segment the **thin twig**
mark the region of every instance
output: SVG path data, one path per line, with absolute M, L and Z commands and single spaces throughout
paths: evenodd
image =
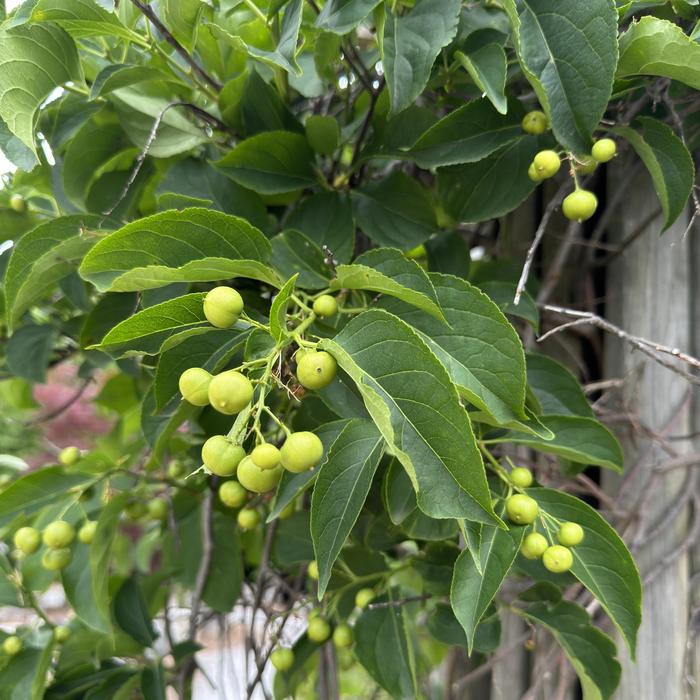
M 368 606 L 369 609 L 378 609 L 392 607 L 400 607 L 415 602 L 424 601 L 433 598 L 432 594 L 424 594 L 422 595 L 412 596 L 397 600 L 393 600 L 376 603 L 370 603 Z
M 33 424 L 50 421 L 56 418 L 66 411 L 80 399 L 94 378 L 88 377 L 83 381 L 81 385 L 75 393 L 61 405 L 47 413 L 36 417 L 27 422 L 29 424 Z

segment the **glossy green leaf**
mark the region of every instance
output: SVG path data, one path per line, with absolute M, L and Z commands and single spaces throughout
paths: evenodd
M 151 620 L 142 591 L 137 581 L 132 578 L 127 578 L 115 594 L 113 606 L 115 619 L 120 628 L 143 646 L 149 646 L 156 640 L 157 635 L 152 625 Z
M 520 547 L 525 532 L 524 528 L 511 526 L 509 530 L 503 530 L 485 525 L 482 529 L 480 548 L 478 554 L 480 562 L 480 570 L 475 564 L 472 554 L 468 551 L 462 551 L 455 565 L 450 596 L 452 607 L 456 616 L 466 633 L 470 654 L 473 646 L 477 625 L 487 610 L 510 570 Z
M 328 286 L 331 270 L 321 249 L 305 235 L 299 231 L 291 229 L 278 234 L 271 240 L 272 248 L 272 262 L 275 268 L 284 278 L 288 278 L 298 273 L 298 286 L 307 289 L 322 289 Z
M 583 700 L 609 700 L 620 682 L 621 668 L 616 658 L 616 646 L 609 637 L 592 625 L 590 617 L 584 609 L 569 601 L 562 601 L 553 605 L 544 603 L 536 603 L 524 609 L 516 609 L 517 613 L 528 621 L 541 625 L 549 630 L 563 649 L 575 669 L 584 689 Z M 591 683 L 595 689 L 591 689 Z
M 649 75 L 670 78 L 684 83 L 697 90 L 700 89 L 700 45 L 685 34 L 682 28 L 670 21 L 652 16 L 645 16 L 631 23 L 625 33 L 620 37 L 619 44 L 620 55 L 617 67 L 616 78 L 624 78 L 639 75 Z
M 287 131 L 271 131 L 257 134 L 240 143 L 214 164 L 224 174 L 240 184 L 262 194 L 276 194 L 288 192 L 307 187 L 315 182 L 315 176 L 313 168 L 313 154 L 304 136 Z
M 441 323 L 418 310 L 392 300 L 384 300 L 381 306 L 399 317 L 418 331 L 422 339 L 440 361 L 463 396 L 471 403 L 490 414 L 503 425 L 518 424 L 527 418 L 524 410 L 525 394 L 525 358 L 521 343 L 515 331 L 495 304 L 477 288 L 456 277 L 432 273 L 430 277 L 447 322 Z
M 536 304 L 534 300 L 527 291 L 523 291 L 519 302 L 517 305 L 513 302 L 517 286 L 517 284 L 495 280 L 490 280 L 476 285 L 499 307 L 504 314 L 511 316 L 516 316 L 525 320 L 537 331 L 539 327 L 539 313 Z
M 526 354 L 528 384 L 534 393 L 541 407 L 544 414 L 557 415 L 575 415 L 594 418 L 594 413 L 579 383 L 571 372 L 565 367 L 553 359 L 541 354 L 533 353 Z
M 89 562 L 90 552 L 90 547 L 82 544 L 75 544 L 72 549 L 72 559 L 69 565 L 61 571 L 61 581 L 68 601 L 78 618 L 90 628 L 104 634 L 110 634 L 112 630 L 111 620 L 104 605 L 98 605 L 97 601 L 93 594 L 93 576 Z
M 316 20 L 316 26 L 333 33 L 344 35 L 356 26 L 374 10 L 381 0 L 328 0 L 323 6 Z
M 54 649 L 54 642 L 50 629 L 44 629 L 33 633 L 28 639 L 24 639 L 24 648 L 0 667 L 0 683 L 3 689 L 3 698 L 7 700 L 42 700 L 45 695 L 45 689 L 47 682 L 47 673 L 50 667 Z M 25 630 L 19 630 L 25 635 Z
M 132 222 L 99 241 L 84 259 L 80 267 L 81 276 L 91 282 L 101 291 L 134 291 L 162 286 L 177 281 L 208 281 L 238 276 L 252 276 L 269 282 L 275 279 L 274 274 L 263 263 L 269 259 L 271 246 L 263 234 L 243 219 L 204 208 L 192 208 L 179 211 L 170 211 L 157 214 Z
M 534 189 L 535 183 L 531 181 L 527 174 L 528 167 L 535 155 L 542 148 L 537 138 L 532 136 L 522 136 L 479 162 L 441 169 L 438 174 L 438 192 L 446 212 L 456 220 L 463 222 L 479 222 L 499 217 L 512 211 L 520 205 Z
M 331 289 L 358 289 L 371 291 L 397 298 L 420 309 L 444 322 L 445 318 L 438 302 L 434 288 L 427 275 L 415 261 L 409 260 L 399 250 L 387 248 L 371 250 L 358 257 L 352 265 L 341 265 L 336 268 L 336 276 L 331 283 Z
M 52 325 L 30 323 L 17 329 L 6 343 L 5 351 L 7 368 L 13 374 L 33 382 L 44 382 L 51 354 L 57 335 L 56 329 Z
M 455 51 L 455 57 L 468 73 L 476 85 L 493 105 L 502 114 L 506 114 L 508 110 L 507 100 L 505 94 L 505 89 L 507 74 L 507 59 L 505 51 L 501 44 L 494 42 L 490 42 L 477 45 L 466 47 L 464 51 Z M 474 36 L 479 33 L 475 31 Z
M 90 99 L 93 100 L 108 94 L 118 89 L 140 83 L 152 81 L 178 83 L 173 75 L 156 68 L 148 66 L 115 63 L 105 66 L 97 75 L 90 89 Z
M 204 293 L 193 293 L 155 305 L 140 311 L 111 329 L 96 348 L 114 355 L 128 353 L 157 354 L 164 342 L 174 334 L 188 329 L 208 326 L 203 310 L 203 301 Z
M 329 351 L 358 387 L 367 409 L 392 451 L 409 474 L 417 494 L 419 507 L 428 515 L 438 518 L 464 518 L 491 523 L 501 523 L 493 512 L 482 460 L 476 445 L 467 414 L 459 403 L 457 392 L 444 369 L 416 332 L 396 317 L 381 310 L 371 310 L 357 316 L 332 340 L 322 340 L 319 346 Z M 410 374 L 412 381 L 406 382 L 405 377 Z
M 417 697 L 417 692 L 412 643 L 408 636 L 404 616 L 404 608 L 400 606 L 389 606 L 380 608 L 364 610 L 357 620 L 354 629 L 356 657 L 379 685 L 387 691 L 392 698 L 408 699 Z M 380 598 L 376 602 L 390 601 L 400 597 L 398 590 L 390 590 L 387 595 Z
M 543 440 L 537 436 L 515 431 L 510 431 L 501 436 L 488 440 L 493 443 L 507 442 L 526 445 L 541 451 L 561 456 L 574 462 L 582 464 L 597 465 L 621 472 L 623 468 L 623 454 L 620 444 L 611 432 L 603 425 L 593 418 L 571 415 L 547 415 L 538 417 L 539 421 L 555 435 L 553 440 Z
M 512 101 L 507 113 L 499 114 L 488 100 L 482 99 L 467 103 L 439 121 L 422 135 L 407 153 L 413 159 L 423 168 L 451 165 L 479 161 L 522 135 L 521 121 L 525 112 L 518 102 Z
M 270 317 L 269 319 L 270 333 L 278 344 L 288 336 L 287 318 L 287 313 L 290 300 L 294 292 L 298 275 L 293 275 L 283 286 L 273 300 L 270 310 Z
M 330 579 L 333 565 L 357 519 L 364 504 L 384 450 L 384 441 L 376 427 L 369 421 L 353 420 L 348 423 L 332 445 L 316 479 L 311 504 L 311 534 L 319 571 L 318 588 L 318 598 L 322 598 Z
M 634 658 L 637 631 L 641 622 L 642 587 L 636 565 L 624 543 L 610 525 L 591 507 L 574 496 L 553 489 L 531 488 L 526 493 L 536 500 L 541 510 L 559 520 L 576 522 L 583 527 L 585 535 L 582 543 L 573 548 L 574 560 L 571 573 L 588 588 L 598 600 L 627 643 Z
M 613 131 L 628 140 L 648 170 L 663 210 L 665 222 L 662 232 L 668 229 L 684 211 L 694 185 L 695 169 L 692 158 L 686 146 L 670 127 L 657 119 L 641 116 L 635 123 L 638 129 L 625 126 L 616 127 Z
M 353 192 L 354 209 L 358 224 L 367 235 L 380 245 L 393 246 L 406 250 L 412 248 L 428 239 L 438 229 L 430 197 L 427 191 L 414 179 L 400 171 L 396 171 L 384 179 L 369 183 Z
M 451 42 L 457 32 L 461 3 L 457 0 L 418 0 L 410 11 L 403 15 L 398 16 L 392 12 L 387 12 L 383 43 L 385 74 L 391 100 L 392 113 L 400 112 L 414 102 L 423 90 L 428 82 L 433 64 L 441 49 Z
M 34 139 L 34 130 L 38 108 L 55 88 L 69 81 L 82 81 L 82 72 L 74 42 L 64 30 L 53 24 L 28 24 L 14 28 L 0 30 L 0 115 L 12 133 L 36 155 Z
M 187 50 L 191 51 L 195 44 L 201 16 L 205 5 L 201 0 L 163 0 L 162 5 L 163 18 L 168 28 L 174 36 Z
M 247 48 L 249 54 L 259 60 L 279 67 L 291 74 L 299 76 L 303 73 L 296 60 L 297 46 L 304 4 L 304 0 L 290 0 L 287 4 L 279 28 L 279 38 L 275 51 L 265 51 L 250 45 Z
M 617 14 L 613 0 L 559 0 L 554 8 L 548 0 L 524 0 L 518 4 L 513 0 L 505 0 L 504 7 L 511 21 L 516 49 L 522 69 L 533 87 L 549 119 L 553 132 L 560 144 L 577 154 L 590 152 L 593 131 L 597 128 L 610 100 L 618 53 L 617 42 Z

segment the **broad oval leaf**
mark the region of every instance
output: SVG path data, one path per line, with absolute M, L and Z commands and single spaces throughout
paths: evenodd
M 549 0 L 525 0 L 516 4 L 516 0 L 505 0 L 504 7 L 511 20 L 516 49 L 523 71 L 528 78 L 549 118 L 554 134 L 559 142 L 569 150 L 578 153 L 590 152 L 592 133 L 598 126 L 607 106 L 611 94 L 618 53 L 617 42 L 617 13 L 613 0 L 558 0 L 554 6 Z
M 89 627 L 104 634 L 112 633 L 112 626 L 109 616 L 105 614 L 104 606 L 99 605 L 93 594 L 93 581 L 91 569 L 89 565 L 90 548 L 82 544 L 75 544 L 73 548 L 73 556 L 69 565 L 61 571 L 61 581 L 68 601 L 79 619 Z
M 240 272 L 269 275 L 264 265 L 249 265 L 250 260 L 261 264 L 269 259 L 271 251 L 270 244 L 262 233 L 243 219 L 205 208 L 192 208 L 179 211 L 163 212 L 132 222 L 102 239 L 85 257 L 80 267 L 81 276 L 91 282 L 101 291 L 132 291 L 160 286 L 183 279 L 177 269 L 191 264 L 190 277 L 204 277 L 204 281 L 235 276 L 237 272 L 227 275 L 227 263 L 216 258 L 226 258 L 240 263 Z M 231 265 L 233 272 L 237 266 Z
M 519 102 L 511 101 L 507 113 L 499 114 L 487 99 L 482 99 L 467 103 L 439 121 L 425 132 L 406 154 L 424 168 L 451 165 L 479 161 L 522 135 L 521 121 L 525 112 Z
M 509 572 L 516 557 L 525 533 L 525 528 L 511 526 L 509 530 L 503 530 L 485 525 L 482 529 L 479 551 L 475 553 L 466 550 L 461 553 L 455 564 L 450 595 L 451 604 L 455 615 L 464 629 L 467 636 L 469 653 L 471 652 L 478 623 L 484 615 Z M 474 555 L 478 556 L 480 567 L 476 566 Z
M 278 234 L 271 240 L 272 248 L 272 261 L 275 269 L 281 273 L 284 278 L 288 278 L 298 273 L 298 286 L 307 289 L 322 289 L 328 287 L 331 269 L 326 261 L 323 251 L 302 232 L 291 229 Z
M 370 421 L 352 420 L 345 427 L 332 445 L 316 479 L 311 504 L 311 530 L 316 560 L 319 569 L 318 598 L 322 598 L 330 579 L 332 567 L 357 519 L 364 504 L 384 450 L 384 440 L 375 426 Z
M 151 645 L 157 636 L 152 624 L 150 616 L 143 593 L 137 581 L 133 578 L 127 578 L 115 594 L 113 605 L 115 619 L 120 628 L 143 646 L 147 647 Z
M 615 127 L 614 131 L 628 140 L 648 170 L 663 210 L 665 221 L 662 232 L 669 228 L 683 212 L 693 188 L 695 176 L 695 169 L 691 155 L 683 142 L 668 125 L 654 118 L 641 117 L 636 120 L 639 130 L 624 126 Z
M 634 659 L 637 632 L 641 621 L 641 610 L 642 588 L 638 571 L 631 555 L 615 530 L 592 508 L 574 496 L 553 489 L 531 488 L 526 493 L 536 500 L 541 510 L 559 520 L 576 522 L 582 526 L 585 534 L 583 542 L 573 548 L 574 560 L 571 573 L 588 588 L 598 600 L 627 643 Z
M 501 521 L 493 511 L 483 464 L 466 411 L 460 405 L 457 392 L 443 367 L 415 331 L 396 317 L 381 310 L 371 310 L 354 317 L 333 340 L 323 339 L 319 346 L 329 351 L 358 387 L 367 409 L 392 451 L 409 474 L 417 494 L 419 507 L 427 514 L 436 518 L 462 518 L 500 525 Z
M 505 314 L 509 316 L 516 316 L 529 322 L 536 332 L 539 328 L 539 313 L 535 301 L 525 289 L 522 293 L 520 300 L 517 305 L 513 302 L 517 287 L 515 283 L 496 280 L 483 281 L 475 285 L 484 292 L 501 310 Z
M 455 58 L 466 70 L 476 85 L 501 114 L 505 114 L 508 110 L 508 105 L 505 90 L 508 66 L 506 53 L 502 43 L 503 34 L 493 29 L 482 29 L 471 33 L 462 47 L 464 51 L 455 51 Z
M 316 20 L 315 25 L 320 28 L 341 35 L 346 34 L 364 19 L 382 0 L 328 0 L 323 6 Z
M 224 174 L 240 184 L 262 194 L 277 194 L 289 192 L 309 186 L 315 182 L 315 176 L 313 168 L 313 154 L 304 136 L 288 131 L 271 131 L 257 134 L 241 142 L 221 159 L 213 164 Z
M 575 415 L 594 418 L 593 410 L 574 375 L 565 367 L 548 356 L 536 353 L 526 353 L 528 385 L 535 395 L 540 405 L 542 413 L 552 415 Z
M 371 250 L 358 257 L 354 264 L 337 266 L 336 276 L 331 282 L 331 289 L 358 289 L 372 291 L 394 297 L 418 308 L 444 322 L 445 318 L 438 302 L 434 288 L 428 276 L 416 262 L 408 259 L 398 250 L 385 248 Z
M 510 431 L 496 438 L 491 438 L 486 442 L 493 443 L 509 442 L 529 446 L 540 451 L 561 456 L 579 464 L 596 465 L 620 472 L 623 470 L 623 454 L 621 446 L 613 434 L 600 422 L 592 418 L 570 415 L 546 415 L 537 417 L 540 423 L 554 435 L 554 439 L 544 440 L 539 436 L 516 431 Z

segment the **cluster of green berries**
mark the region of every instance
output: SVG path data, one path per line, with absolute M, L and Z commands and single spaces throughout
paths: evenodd
M 521 553 L 528 559 L 541 559 L 545 568 L 554 573 L 563 573 L 569 570 L 573 564 L 573 555 L 570 548 L 580 544 L 584 538 L 583 528 L 577 523 L 571 522 L 564 522 L 559 524 L 556 535 L 558 544 L 551 544 L 543 534 L 536 532 L 532 532 L 526 535 L 521 546 Z M 536 501 L 526 494 L 516 494 L 509 497 L 506 501 L 506 514 L 511 521 L 519 525 L 530 525 L 535 522 L 539 514 L 539 507 Z M 510 479 L 514 486 L 521 488 L 528 488 L 533 482 L 532 473 L 527 468 L 519 467 L 511 470 Z
M 48 524 L 41 533 L 37 528 L 27 526 L 19 528 L 14 534 L 13 541 L 17 555 L 23 556 L 30 555 L 37 552 L 43 542 L 47 549 L 42 556 L 41 563 L 44 568 L 51 571 L 58 571 L 69 565 L 72 559 L 72 553 L 70 547 L 76 535 L 74 527 L 65 520 L 57 520 Z

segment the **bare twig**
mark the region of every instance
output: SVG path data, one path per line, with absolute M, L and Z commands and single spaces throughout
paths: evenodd
M 93 380 L 92 377 L 87 377 L 73 395 L 62 404 L 48 413 L 37 416 L 29 421 L 28 424 L 33 424 L 50 421 L 56 418 L 66 411 L 80 399 L 90 384 Z
M 376 603 L 370 603 L 368 606 L 369 609 L 378 609 L 392 607 L 400 607 L 415 602 L 425 601 L 434 597 L 430 594 L 424 594 L 422 595 L 412 596 L 397 600 L 393 600 Z

